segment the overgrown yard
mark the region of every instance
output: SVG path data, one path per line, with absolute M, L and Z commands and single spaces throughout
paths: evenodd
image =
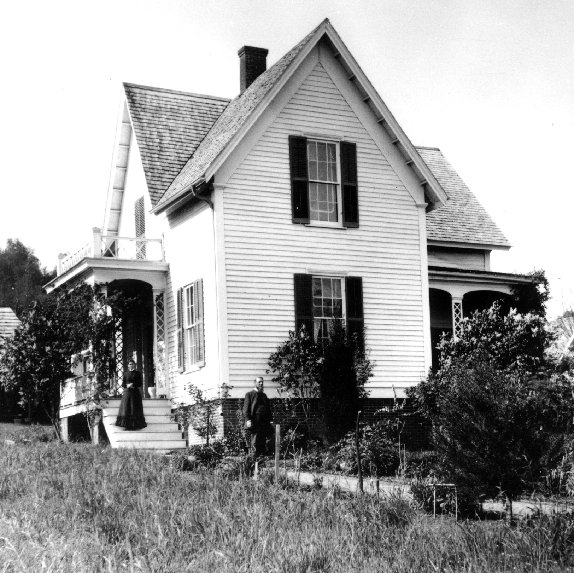
M 456 522 L 451 518 L 433 519 L 410 506 L 405 500 L 367 497 L 344 497 L 325 490 L 301 491 L 246 479 L 230 479 L 210 473 L 180 472 L 165 458 L 84 445 L 49 443 L 0 445 L 0 571 L 174 571 L 292 572 L 319 571 L 476 571 L 563 571 L 574 567 L 574 521 L 566 516 L 537 520 L 511 527 L 502 522 Z

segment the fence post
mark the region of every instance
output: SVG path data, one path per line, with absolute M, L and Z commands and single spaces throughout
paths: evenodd
M 276 424 L 275 427 L 275 482 L 276 486 L 279 482 L 280 474 L 280 453 L 281 433 L 281 429 L 280 424 Z
M 363 485 L 363 479 L 361 463 L 361 457 L 359 443 L 359 423 L 360 419 L 361 411 L 357 412 L 356 424 L 355 437 L 356 455 L 358 467 L 358 484 L 359 490 L 362 494 L 364 492 Z

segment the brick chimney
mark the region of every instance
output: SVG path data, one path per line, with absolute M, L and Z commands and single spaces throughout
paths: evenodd
M 268 53 L 267 49 L 248 46 L 243 46 L 238 52 L 240 60 L 240 92 L 243 93 L 257 78 L 261 74 L 266 71 L 266 58 Z

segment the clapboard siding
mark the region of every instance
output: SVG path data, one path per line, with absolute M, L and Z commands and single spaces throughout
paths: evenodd
M 489 252 L 481 250 L 458 249 L 452 248 L 428 247 L 428 262 L 429 266 L 439 266 L 466 269 L 489 270 Z
M 225 266 L 226 279 L 229 370 L 229 382 L 240 396 L 256 375 L 265 373 L 269 356 L 295 326 L 293 283 L 293 275 L 311 270 L 325 274 L 343 272 L 350 276 L 361 276 L 363 280 L 365 325 L 367 329 L 367 344 L 376 367 L 370 384 L 373 398 L 382 388 L 403 387 L 417 383 L 425 371 L 419 216 L 414 200 L 323 67 L 319 62 L 237 168 L 223 189 Z M 321 134 L 354 142 L 357 147 L 360 225 L 358 229 L 344 229 L 296 225 L 291 223 L 291 201 L 288 140 L 289 135 L 302 133 Z
M 196 203 L 170 215 L 167 220 L 168 230 L 165 243 L 166 257 L 170 264 L 170 269 L 167 285 L 166 305 L 168 337 L 168 358 L 170 397 L 174 402 L 187 401 L 189 397 L 185 390 L 185 384 L 191 384 L 206 389 L 217 389 L 219 385 L 219 357 L 218 344 L 215 273 L 215 257 L 213 219 L 211 209 L 204 203 Z M 198 279 L 203 279 L 205 351 L 205 366 L 197 370 L 184 373 L 178 372 L 177 341 L 176 298 L 178 289 Z

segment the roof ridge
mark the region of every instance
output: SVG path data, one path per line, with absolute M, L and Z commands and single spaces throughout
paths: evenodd
M 420 149 L 433 150 L 437 151 L 441 151 L 439 147 L 423 146 L 415 145 L 416 150 Z
M 133 82 L 123 82 L 123 87 L 137 88 L 160 92 L 195 97 L 212 99 L 229 103 L 232 99 L 228 98 L 224 98 L 219 96 L 215 96 L 207 94 L 200 94 L 178 90 L 171 89 L 132 83 Z

